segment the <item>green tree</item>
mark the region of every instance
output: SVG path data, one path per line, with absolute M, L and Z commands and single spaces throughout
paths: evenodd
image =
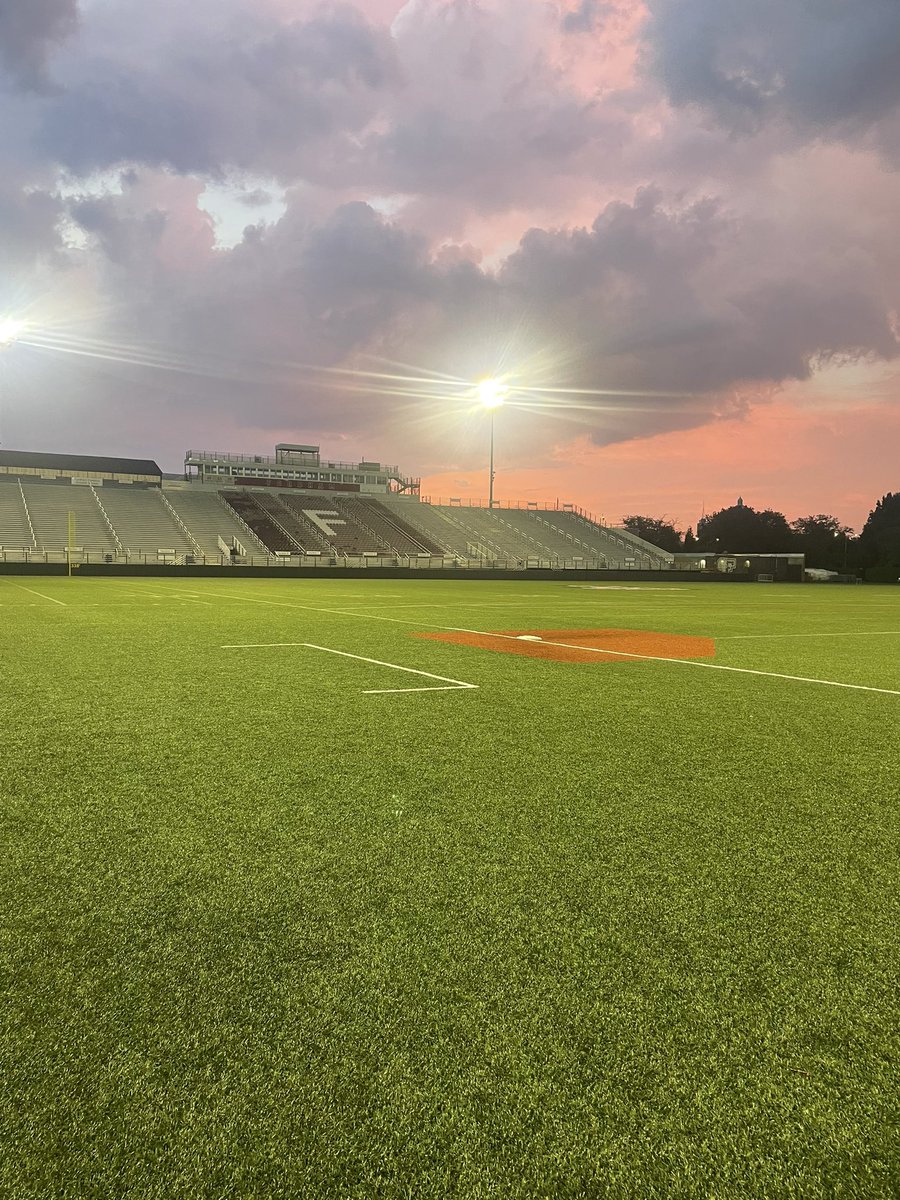
M 693 551 L 697 550 L 698 546 L 697 538 L 695 536 L 692 527 L 689 526 L 684 535 L 683 544 L 684 551 Z
M 900 576 L 900 493 L 888 493 L 879 500 L 869 516 L 860 534 L 859 543 L 861 564 L 867 567 L 867 578 L 883 581 L 896 581 Z
M 783 513 L 770 510 L 756 511 L 750 506 L 740 503 L 704 517 L 698 522 L 697 537 L 700 548 L 715 553 L 789 553 L 794 549 L 792 532 Z
M 665 551 L 673 553 L 682 549 L 682 536 L 675 526 L 664 519 L 638 515 L 629 515 L 622 518 L 622 524 L 628 531 Z
M 798 518 L 791 523 L 795 539 L 795 548 L 806 555 L 806 566 L 829 570 L 842 571 L 855 561 L 855 554 L 851 554 L 851 544 L 855 548 L 853 530 L 843 525 L 834 516 L 822 514 Z

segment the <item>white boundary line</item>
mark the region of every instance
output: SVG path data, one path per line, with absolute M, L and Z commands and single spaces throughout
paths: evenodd
M 900 636 L 900 631 L 853 631 L 849 632 L 825 632 L 794 634 L 765 634 L 743 635 L 722 635 L 717 640 L 783 639 L 798 638 L 880 636 Z
M 577 650 L 581 649 L 589 652 L 633 659 L 669 663 L 706 669 L 739 673 L 842 688 L 900 696 L 900 690 L 887 689 L 849 683 L 811 678 L 710 663 L 696 660 L 644 655 L 621 651 L 579 646 L 545 640 L 537 644 Z M 453 631 L 500 638 L 507 640 L 518 640 L 518 636 L 464 629 L 457 629 Z
M 221 649 L 240 649 L 263 648 L 277 648 L 300 647 L 308 644 L 292 642 L 294 643 L 257 643 L 235 644 L 225 644 L 220 646 Z
M 276 648 L 295 647 L 308 648 L 384 667 L 398 670 L 441 681 L 442 684 L 451 686 L 410 688 L 404 689 L 373 689 L 362 691 L 363 695 L 374 695 L 453 690 L 478 690 L 478 685 L 439 676 L 435 674 L 412 668 L 309 643 L 264 643 L 262 644 L 232 644 L 220 646 L 224 649 Z
M 64 607 L 68 607 L 68 605 L 63 602 L 20 584 L 7 580 L 11 585 L 43 599 Z
M 713 670 L 718 670 L 820 685 L 892 695 L 900 695 L 898 690 L 873 687 L 836 681 L 817 679 L 702 662 L 696 660 L 666 658 L 590 648 L 595 653 L 615 655 L 647 661 L 656 661 Z M 445 626 L 402 618 L 379 616 L 370 613 L 362 614 L 345 610 L 295 604 L 288 601 L 272 601 L 244 596 L 230 596 L 229 599 L 309 611 L 330 613 L 334 615 L 353 616 L 363 615 L 363 619 L 371 619 L 418 626 L 426 625 L 431 628 L 451 632 L 465 632 L 487 637 L 495 637 L 518 641 L 516 636 L 456 627 Z M 546 645 L 556 645 L 569 649 L 590 649 L 561 643 L 544 643 Z

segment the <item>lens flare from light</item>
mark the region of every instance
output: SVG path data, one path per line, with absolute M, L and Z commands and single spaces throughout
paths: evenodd
M 479 383 L 477 391 L 480 402 L 486 409 L 493 409 L 502 406 L 509 392 L 509 388 L 501 382 L 491 379 L 487 379 Z
M 18 339 L 25 329 L 26 326 L 24 321 L 6 317 L 0 317 L 0 347 L 7 347 L 13 344 Z

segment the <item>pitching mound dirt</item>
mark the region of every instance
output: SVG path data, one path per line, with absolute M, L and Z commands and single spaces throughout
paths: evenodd
M 715 656 L 715 643 L 710 638 L 635 630 L 618 629 L 562 630 L 528 629 L 485 634 L 464 632 L 417 633 L 413 636 L 502 653 L 554 661 L 601 664 L 611 662 L 638 662 L 642 659 L 628 656 L 640 656 L 654 658 L 711 658 Z M 522 634 L 541 637 L 541 641 L 519 641 Z

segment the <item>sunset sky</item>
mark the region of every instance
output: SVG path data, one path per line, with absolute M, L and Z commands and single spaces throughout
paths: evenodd
M 180 470 L 186 448 L 271 453 L 276 441 L 319 442 L 329 457 L 397 462 L 432 498 L 487 495 L 488 418 L 473 400 L 476 381 L 496 376 L 510 387 L 510 402 L 496 416 L 498 498 L 572 501 L 613 522 L 634 511 L 688 524 L 736 499 L 796 516 L 827 511 L 857 529 L 882 493 L 900 490 L 900 2 L 888 0 L 363 0 L 4 0 L 0 7 L 0 315 L 28 320 L 20 341 L 0 355 L 0 442 L 5 448 L 156 457 L 166 471 Z

